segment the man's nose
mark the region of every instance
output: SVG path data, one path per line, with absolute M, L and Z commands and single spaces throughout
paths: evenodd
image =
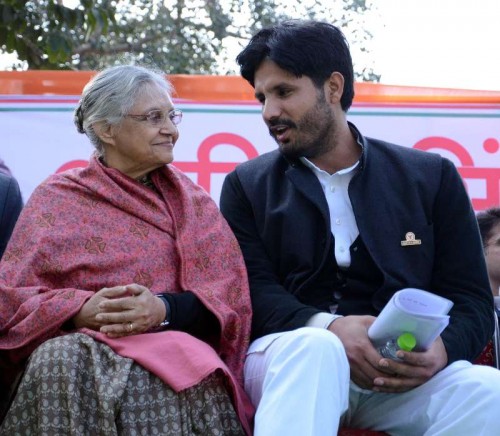
M 273 119 L 278 118 L 280 117 L 282 113 L 282 109 L 280 103 L 273 99 L 266 99 L 266 100 L 263 105 L 262 111 L 262 115 L 265 121 L 269 121 Z

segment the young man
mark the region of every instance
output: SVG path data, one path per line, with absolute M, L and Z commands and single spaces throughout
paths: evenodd
M 475 216 L 454 164 L 436 154 L 426 153 L 365 137 L 345 118 L 354 96 L 353 66 L 347 42 L 338 28 L 322 22 L 289 21 L 258 32 L 237 58 L 243 77 L 254 87 L 256 98 L 261 102 L 263 119 L 280 148 L 241 165 L 225 179 L 221 197 L 221 209 L 239 240 L 247 265 L 253 302 L 253 337 L 245 367 L 245 386 L 256 407 L 255 435 L 335 435 L 340 424 L 404 435 L 438 434 L 457 435 L 492 435 L 499 430 L 500 416 L 496 411 L 500 400 L 500 371 L 468 363 L 480 353 L 493 334 L 493 304 Z M 395 291 L 408 287 L 421 288 L 453 300 L 450 324 L 427 351 L 401 352 L 402 362 L 382 358 L 370 342 L 366 331 Z

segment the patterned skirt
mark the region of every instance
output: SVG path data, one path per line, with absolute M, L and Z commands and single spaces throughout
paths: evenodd
M 225 435 L 244 436 L 244 432 L 238 418 L 225 385 L 224 377 L 216 371 L 195 386 L 180 392 L 173 391 L 158 378 L 137 364 L 131 359 L 119 356 L 106 345 L 98 342 L 83 334 L 77 333 L 48 340 L 36 349 L 31 356 L 13 402 L 0 428 L 0 435 L 148 435 L 186 436 L 191 435 Z

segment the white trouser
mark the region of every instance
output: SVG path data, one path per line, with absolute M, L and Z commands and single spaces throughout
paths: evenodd
M 406 393 L 390 394 L 378 393 L 361 389 L 349 381 L 349 367 L 344 348 L 338 338 L 329 331 L 317 328 L 305 327 L 294 331 L 269 335 L 256 340 L 250 345 L 245 366 L 245 388 L 257 410 L 255 420 L 255 436 L 336 436 L 339 425 L 383 431 L 393 435 L 412 436 L 416 435 L 485 436 L 500 435 L 500 371 L 490 367 L 473 365 L 465 361 L 456 362 L 441 371 L 425 384 Z

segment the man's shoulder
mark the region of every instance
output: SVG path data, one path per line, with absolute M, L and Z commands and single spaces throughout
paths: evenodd
M 245 178 L 250 177 L 254 178 L 259 175 L 265 174 L 269 174 L 273 167 L 282 167 L 288 165 L 279 150 L 275 150 L 270 152 L 264 153 L 252 159 L 242 163 L 237 166 L 234 171 L 238 176 L 240 178 Z
M 278 149 L 269 152 L 263 153 L 256 157 L 242 163 L 237 166 L 237 168 L 247 168 L 258 167 L 264 165 L 271 165 L 283 159 L 282 155 Z
M 390 155 L 401 158 L 405 161 L 409 159 L 413 160 L 433 162 L 441 162 L 442 156 L 437 153 L 416 149 L 409 146 L 405 146 L 396 144 L 386 141 L 369 137 L 364 138 L 369 146 L 369 153 L 376 155 Z
M 418 176 L 426 177 L 432 175 L 439 179 L 443 170 L 454 166 L 449 160 L 437 153 L 433 152 L 416 149 L 408 146 L 404 146 L 377 139 L 369 138 L 365 138 L 367 146 L 366 161 L 368 165 L 385 172 L 394 169 L 402 170 L 407 177 Z M 394 171 L 394 175 L 401 175 L 399 171 Z

